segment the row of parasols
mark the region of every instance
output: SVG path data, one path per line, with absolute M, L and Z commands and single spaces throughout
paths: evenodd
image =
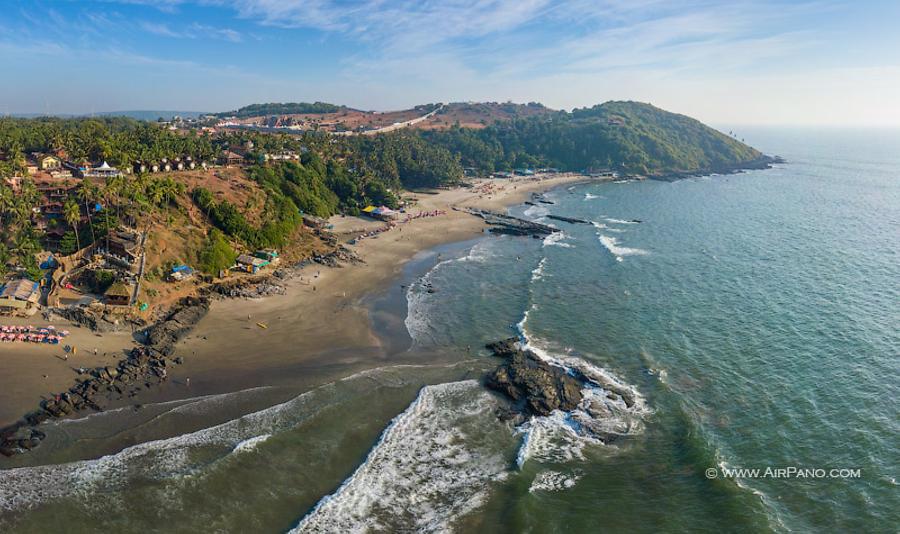
M 2 325 L 0 328 L 0 342 L 22 342 L 41 343 L 58 344 L 65 337 L 69 335 L 69 331 L 65 330 L 58 330 L 52 326 L 44 327 L 24 326 L 10 326 Z

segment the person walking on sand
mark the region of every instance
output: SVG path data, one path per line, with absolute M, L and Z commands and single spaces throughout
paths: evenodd
M 188 377 L 186 377 L 185 382 L 186 386 L 190 387 L 190 378 Z

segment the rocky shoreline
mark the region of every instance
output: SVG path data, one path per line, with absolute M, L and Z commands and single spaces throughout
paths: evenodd
M 769 156 L 765 155 L 754 160 L 732 164 L 714 166 L 709 168 L 692 171 L 674 172 L 670 172 L 653 175 L 647 177 L 654 180 L 667 181 L 674 181 L 687 178 L 705 176 L 713 174 L 735 174 L 750 170 L 762 170 L 771 168 L 775 164 L 781 164 L 786 163 L 785 159 L 779 156 Z
M 0 454 L 10 456 L 26 452 L 37 447 L 47 435 L 38 428 L 45 421 L 71 416 L 88 410 L 101 411 L 112 402 L 135 397 L 140 392 L 166 381 L 170 367 L 183 363 L 183 357 L 175 355 L 177 343 L 190 333 L 198 322 L 206 316 L 213 298 L 257 298 L 274 294 L 283 294 L 286 290 L 286 283 L 304 267 L 314 263 L 329 267 L 340 267 L 343 262 L 363 262 L 353 251 L 341 246 L 327 254 L 317 255 L 262 277 L 236 279 L 204 287 L 199 296 L 185 297 L 169 310 L 160 320 L 136 333 L 143 345 L 131 349 L 126 357 L 113 366 L 82 369 L 75 384 L 67 390 L 42 401 L 38 407 L 13 424 L 0 429 Z M 81 319 L 78 323 L 100 332 L 110 331 L 104 321 L 82 311 L 64 313 L 54 310 L 56 314 L 66 318 Z

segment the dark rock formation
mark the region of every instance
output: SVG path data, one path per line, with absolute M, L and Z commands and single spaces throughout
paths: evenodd
M 546 218 L 557 220 L 574 224 L 590 224 L 590 222 L 582 219 L 574 218 L 567 217 L 563 216 L 549 214 Z
M 582 400 L 582 392 L 583 382 L 560 367 L 547 363 L 530 351 L 523 350 L 516 344 L 517 340 L 513 338 L 487 345 L 494 354 L 507 360 L 486 376 L 486 386 L 511 398 L 526 413 L 538 415 L 547 415 L 556 409 L 570 411 L 576 408 Z
M 559 231 L 559 230 L 550 226 L 500 213 L 473 208 L 465 208 L 464 211 L 482 218 L 490 226 L 489 231 L 493 233 L 498 233 L 522 236 L 528 236 L 543 237 Z
M 172 354 L 176 343 L 181 339 L 208 313 L 210 304 L 209 299 L 202 297 L 186 297 L 180 304 L 176 306 L 164 320 L 157 323 L 144 331 L 148 345 L 167 356 Z

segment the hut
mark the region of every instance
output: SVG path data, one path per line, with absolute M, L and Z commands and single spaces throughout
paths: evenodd
M 29 304 L 36 304 L 40 296 L 39 283 L 23 278 L 8 283 L 0 289 L 0 299 L 6 299 L 13 300 Z
M 254 274 L 264 267 L 271 263 L 267 260 L 246 254 L 241 254 L 236 261 L 236 268 Z
M 311 215 L 305 214 L 301 216 L 304 224 L 304 225 L 310 228 L 317 229 L 321 229 L 325 228 L 327 224 L 327 220 L 323 218 Z
M 169 276 L 170 281 L 180 281 L 189 279 L 194 276 L 194 270 L 190 267 L 186 265 L 179 265 L 174 267 L 173 267 L 171 272 Z
M 242 164 L 244 161 L 244 156 L 230 150 L 226 150 L 222 155 L 221 160 L 226 166 L 234 166 Z
M 104 295 L 106 304 L 114 306 L 126 306 L 130 305 L 132 293 L 132 289 L 122 282 L 115 282 L 107 289 Z
M 276 249 L 261 249 L 254 252 L 253 256 L 257 258 L 262 259 L 272 264 L 279 262 L 279 255 Z

